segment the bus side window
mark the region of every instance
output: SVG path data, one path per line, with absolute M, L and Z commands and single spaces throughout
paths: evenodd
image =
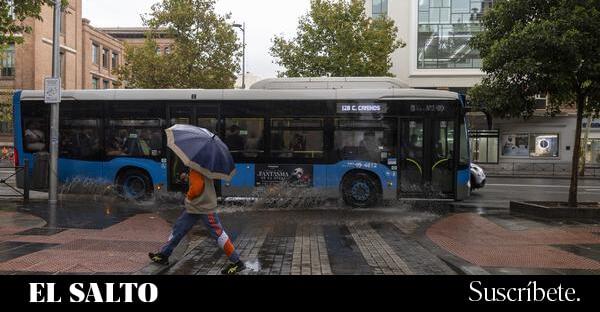
M 99 155 L 100 147 L 99 131 L 100 119 L 64 119 L 61 120 L 60 137 L 60 153 L 61 157 L 76 159 L 88 159 L 95 158 Z
M 22 106 L 23 124 L 23 140 L 25 152 L 35 153 L 49 150 L 49 117 L 49 106 L 41 102 L 23 102 Z
M 226 134 L 224 142 L 226 143 L 233 155 L 241 156 L 251 158 L 255 158 L 264 153 L 264 118 L 226 118 Z
M 111 120 L 110 125 L 106 139 L 106 156 L 113 156 L 148 157 L 161 157 L 163 154 L 163 138 L 160 126 L 161 124 L 160 120 L 154 119 L 146 120 Z

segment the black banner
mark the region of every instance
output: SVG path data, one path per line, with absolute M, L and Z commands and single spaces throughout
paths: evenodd
M 295 186 L 309 187 L 313 186 L 313 165 L 275 165 L 255 164 L 255 186 L 265 186 L 283 183 L 288 183 Z
M 398 309 L 416 304 L 420 307 L 442 304 L 446 307 L 455 306 L 474 306 L 501 305 L 507 308 L 517 305 L 559 305 L 577 308 L 585 306 L 597 307 L 600 302 L 597 289 L 600 279 L 596 276 L 235 276 L 231 277 L 223 276 L 1 276 L 0 297 L 4 306 L 49 307 L 53 306 L 78 308 L 91 304 L 98 307 L 136 305 L 180 308 L 189 307 L 208 309 L 211 305 L 220 310 L 231 311 L 234 306 L 278 307 L 278 310 L 290 310 L 317 305 L 321 307 L 332 306 L 339 308 L 364 303 L 376 306 L 394 307 Z

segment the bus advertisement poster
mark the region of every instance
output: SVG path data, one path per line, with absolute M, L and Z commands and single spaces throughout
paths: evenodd
M 262 186 L 283 183 L 287 183 L 298 186 L 307 187 L 313 187 L 313 165 L 277 165 L 255 164 L 255 176 L 256 186 Z

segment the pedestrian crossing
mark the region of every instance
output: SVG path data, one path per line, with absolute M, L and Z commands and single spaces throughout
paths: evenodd
M 387 275 L 440 274 L 455 274 L 446 264 L 418 243 L 413 234 L 417 225 L 405 223 L 364 223 L 341 223 L 332 225 L 306 224 L 290 224 L 257 228 L 246 227 L 240 230 L 233 227 L 231 231 L 235 245 L 243 260 L 251 262 L 258 262 L 260 266 L 254 265 L 243 273 L 250 275 L 333 275 L 364 274 Z M 205 237 L 196 242 L 197 246 L 185 255 L 180 261 L 164 272 L 164 274 L 181 274 L 218 275 L 227 264 L 227 259 L 218 248 L 212 239 Z

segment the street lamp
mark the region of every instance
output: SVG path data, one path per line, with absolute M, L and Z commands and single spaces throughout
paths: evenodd
M 245 22 L 242 24 L 233 24 L 232 26 L 236 28 L 240 28 L 242 30 L 243 36 L 243 59 L 242 78 L 242 89 L 244 89 L 246 88 L 245 83 L 245 45 L 246 47 L 245 38 Z

